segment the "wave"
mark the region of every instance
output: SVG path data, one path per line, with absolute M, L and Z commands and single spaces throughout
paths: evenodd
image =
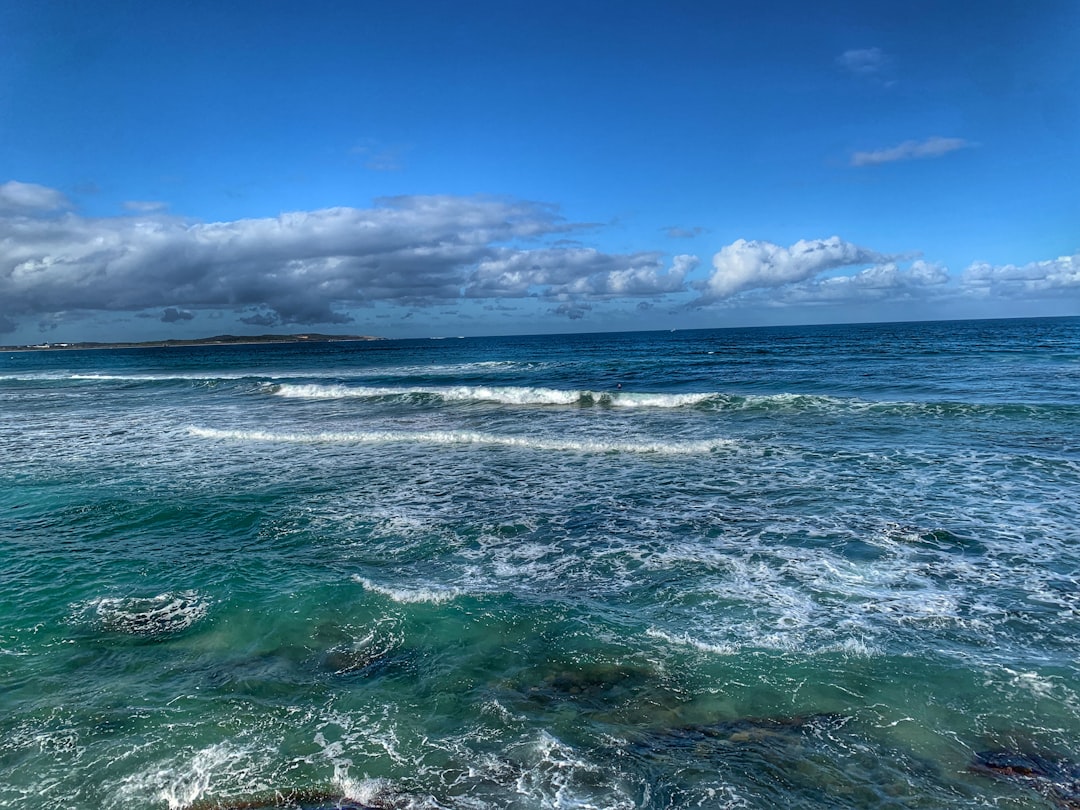
M 473 445 L 507 447 L 545 451 L 562 451 L 596 453 L 650 453 L 676 455 L 703 454 L 731 447 L 735 442 L 728 439 L 718 439 L 678 442 L 649 441 L 631 442 L 616 442 L 596 440 L 549 439 L 515 436 L 501 436 L 471 431 L 370 431 L 303 433 L 277 433 L 268 431 L 228 430 L 190 426 L 187 433 L 198 438 L 252 442 L 307 444 L 353 444 L 412 443 L 442 445 Z
M 383 595 L 396 602 L 408 604 L 423 603 L 439 604 L 451 601 L 466 593 L 461 588 L 435 585 L 417 588 L 395 588 L 378 584 L 368 579 L 355 575 L 351 578 L 366 589 Z
M 772 394 L 739 394 L 720 392 L 661 393 L 622 391 L 600 391 L 518 386 L 357 386 L 342 384 L 318 384 L 269 383 L 263 388 L 268 393 L 285 398 L 335 400 L 344 399 L 395 400 L 420 404 L 444 402 L 467 403 L 490 403 L 523 406 L 541 406 L 674 409 L 683 408 L 716 411 L 762 412 L 807 412 L 927 416 L 940 418 L 955 417 L 1043 417 L 1080 418 L 1080 406 L 1070 403 L 1054 403 L 931 401 L 883 401 L 815 394 L 782 393 Z
M 582 395 L 578 392 L 543 388 L 512 387 L 460 386 L 421 388 L 398 387 L 377 387 L 313 384 L 279 384 L 268 386 L 270 392 L 278 396 L 289 398 L 320 399 L 345 399 L 349 398 L 372 399 L 394 398 L 403 399 L 436 399 L 448 402 L 493 402 L 518 405 L 566 405 L 579 404 Z
M 733 655 L 739 651 L 736 645 L 729 643 L 712 643 L 696 639 L 684 634 L 677 635 L 650 626 L 645 632 L 646 637 L 659 639 L 677 646 L 688 646 L 700 651 L 720 655 Z
M 544 387 L 502 386 L 379 387 L 314 384 L 272 384 L 266 387 L 271 394 L 288 398 L 323 399 L 372 399 L 433 400 L 447 402 L 486 402 L 511 405 L 586 406 L 596 405 L 615 408 L 679 408 L 728 399 L 727 395 L 711 393 L 685 393 L 675 394 L 555 389 Z
M 0 375 L 0 382 L 25 382 L 84 383 L 107 382 L 133 383 L 176 382 L 205 382 L 249 380 L 262 381 L 268 380 L 266 375 L 238 373 L 232 374 L 199 374 L 195 373 L 185 374 L 181 373 L 167 374 L 118 374 L 96 373 L 45 372 L 41 373 Z

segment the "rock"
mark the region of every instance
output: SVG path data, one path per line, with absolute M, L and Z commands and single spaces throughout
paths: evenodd
M 977 752 L 970 767 L 973 772 L 989 775 L 1025 786 L 1034 790 L 1064 810 L 1080 810 L 1080 764 L 1054 754 L 1042 754 L 1005 750 Z
M 579 664 L 548 672 L 531 683 L 523 684 L 520 689 L 529 699 L 542 701 L 582 699 L 606 702 L 619 700 L 647 688 L 654 677 L 652 672 L 642 667 L 613 664 Z
M 648 746 L 654 748 L 679 749 L 693 749 L 700 754 L 709 748 L 725 748 L 734 746 L 793 741 L 801 735 L 840 728 L 846 722 L 846 718 L 832 714 L 814 714 L 812 715 L 775 718 L 744 718 L 705 725 L 699 725 L 670 729 L 650 734 Z
M 374 806 L 360 803 L 350 800 L 338 793 L 316 789 L 292 789 L 294 790 L 275 791 L 231 799 L 200 801 L 188 806 L 184 810 L 387 810 L 387 806 Z

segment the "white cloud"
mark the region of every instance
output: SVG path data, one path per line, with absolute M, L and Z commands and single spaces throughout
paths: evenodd
M 676 256 L 671 267 L 665 274 L 659 253 L 645 252 L 627 255 L 606 254 L 591 248 L 558 248 L 524 252 L 505 249 L 478 264 L 465 293 L 471 297 L 526 297 L 543 291 L 550 295 L 571 295 L 589 297 L 632 297 L 660 295 L 685 290 L 685 275 L 699 263 L 697 257 L 686 255 Z
M 168 209 L 168 203 L 157 201 L 127 201 L 123 203 L 123 208 L 127 211 L 140 214 L 146 214 L 159 213 Z
M 869 48 L 847 50 L 837 58 L 837 64 L 843 68 L 859 76 L 872 76 L 881 72 L 891 64 L 891 60 L 882 49 L 875 47 Z
M 1008 298 L 1044 298 L 1052 296 L 1080 294 L 1080 253 L 1064 256 L 1055 259 L 1028 263 L 1020 266 L 1011 264 L 996 266 L 981 262 L 973 263 L 961 275 L 961 285 L 967 293 L 982 298 L 994 296 Z
M 893 147 L 872 151 L 855 152 L 851 159 L 851 165 L 857 167 L 878 165 L 886 163 L 909 160 L 941 157 L 951 152 L 971 147 L 972 143 L 964 139 L 934 136 L 921 141 L 909 140 Z
M 69 207 L 69 202 L 66 196 L 59 191 L 40 185 L 11 180 L 0 185 L 0 214 L 34 214 L 59 210 Z
M 901 268 L 896 262 L 888 262 L 870 267 L 848 276 L 835 276 L 804 282 L 783 290 L 782 301 L 789 304 L 810 303 L 833 303 L 856 304 L 874 301 L 895 301 L 923 299 L 940 292 L 949 279 L 949 273 L 943 266 L 917 259 L 906 268 Z
M 889 261 L 889 257 L 844 241 L 836 236 L 825 239 L 802 240 L 787 248 L 769 242 L 738 240 L 722 249 L 713 256 L 713 271 L 707 280 L 694 285 L 702 291 L 698 304 L 723 300 L 745 291 L 763 288 L 774 288 L 806 280 L 833 269 Z

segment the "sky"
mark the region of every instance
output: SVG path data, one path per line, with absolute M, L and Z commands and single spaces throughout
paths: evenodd
M 879 0 L 760 0 L 399 2 L 86 0 L 0 1 L 0 343 L 153 340 L 214 335 L 311 332 L 417 337 L 1080 314 L 1080 4 L 1071 0 Z

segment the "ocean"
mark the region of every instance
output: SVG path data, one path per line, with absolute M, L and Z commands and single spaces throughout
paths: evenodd
M 296 807 L 453 808 L 1027 808 L 1080 806 L 1080 438 L 1080 318 L 1063 318 L 544 336 L 0 353 L 0 807 L 93 810 Z

